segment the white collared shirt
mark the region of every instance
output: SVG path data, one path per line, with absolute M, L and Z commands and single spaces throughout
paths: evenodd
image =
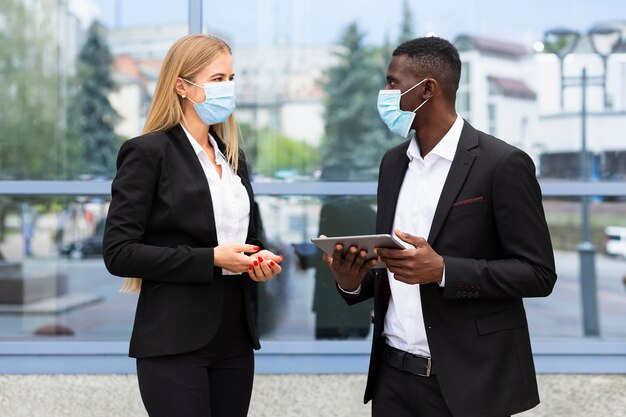
M 239 177 L 228 163 L 226 158 L 219 149 L 214 138 L 209 133 L 209 142 L 214 149 L 216 164 L 222 167 L 222 176 L 221 179 L 215 167 L 202 147 L 184 127 L 182 127 L 197 156 L 206 177 L 210 190 L 213 207 L 218 244 L 245 244 L 247 238 L 250 213 L 250 203 L 248 194 Z M 236 275 L 230 271 L 222 269 L 223 275 Z
M 458 114 L 455 122 L 443 138 L 423 159 L 421 156 L 417 140 L 413 139 L 407 150 L 407 155 L 410 161 L 399 194 L 394 220 L 394 229 L 428 239 L 433 219 L 438 202 L 456 152 L 464 122 Z M 425 356 L 430 356 L 430 354 L 423 317 L 420 293 L 420 285 L 410 285 L 394 279 L 394 274 L 387 270 L 391 293 L 388 310 L 385 317 L 383 334 L 386 338 L 388 344 L 398 349 Z

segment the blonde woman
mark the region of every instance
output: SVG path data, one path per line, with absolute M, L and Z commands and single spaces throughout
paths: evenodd
M 234 114 L 235 102 L 233 63 L 230 47 L 220 39 L 204 35 L 191 35 L 176 41 L 166 55 L 142 136 L 126 141 L 119 151 L 116 176 L 112 185 L 112 199 L 107 219 L 104 240 L 104 261 L 112 275 L 127 277 L 123 291 L 140 291 L 130 346 L 130 356 L 137 358 L 137 372 L 142 399 L 150 416 L 193 416 L 234 417 L 247 415 L 254 371 L 253 349 L 261 348 L 255 328 L 248 285 L 250 281 L 266 281 L 280 272 L 280 257 L 264 249 L 255 232 L 253 195 L 243 154 L 238 147 Z

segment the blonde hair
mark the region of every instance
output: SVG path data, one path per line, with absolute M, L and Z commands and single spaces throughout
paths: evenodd
M 142 134 L 165 131 L 181 123 L 186 121 L 183 111 L 183 98 L 178 95 L 175 90 L 176 83 L 178 78 L 191 80 L 217 58 L 222 52 L 232 54 L 230 47 L 222 40 L 212 36 L 201 34 L 193 34 L 179 39 L 171 46 L 164 59 L 155 90 L 151 105 Z M 238 137 L 237 126 L 234 114 L 231 114 L 226 121 L 212 126 L 216 133 L 224 142 L 226 146 L 226 157 L 230 166 L 236 172 L 238 167 L 239 157 Z M 142 279 L 138 278 L 126 278 L 120 290 L 122 292 L 140 292 Z

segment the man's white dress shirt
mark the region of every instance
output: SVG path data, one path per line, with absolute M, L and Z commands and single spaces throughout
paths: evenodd
M 427 239 L 430 231 L 433 219 L 442 190 L 456 152 L 463 125 L 463 120 L 459 115 L 450 129 L 437 145 L 423 158 L 420 153 L 419 146 L 416 140 L 412 140 L 407 150 L 407 155 L 410 162 L 400 190 L 394 220 L 394 228 L 406 233 Z M 387 270 L 391 293 L 388 310 L 385 317 L 383 334 L 392 347 L 415 354 L 430 356 L 430 354 L 423 317 L 420 293 L 420 285 L 410 285 L 394 279 L 394 274 Z

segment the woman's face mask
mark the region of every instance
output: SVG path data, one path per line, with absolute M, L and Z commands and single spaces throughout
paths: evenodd
M 400 110 L 400 103 L 401 97 L 426 81 L 426 78 L 407 90 L 403 93 L 399 90 L 380 90 L 377 105 L 380 116 L 391 132 L 395 133 L 405 138 L 407 137 L 415 116 L 415 112 L 425 104 L 430 99 L 427 99 L 419 105 L 416 109 L 411 112 Z
M 195 110 L 202 121 L 209 126 L 226 121 L 235 109 L 235 100 L 236 98 L 234 81 L 215 82 L 211 82 L 200 85 L 186 79 L 182 80 L 194 86 L 204 89 L 206 99 L 201 103 L 197 103 L 187 97 L 182 97 L 189 99 L 194 105 Z

